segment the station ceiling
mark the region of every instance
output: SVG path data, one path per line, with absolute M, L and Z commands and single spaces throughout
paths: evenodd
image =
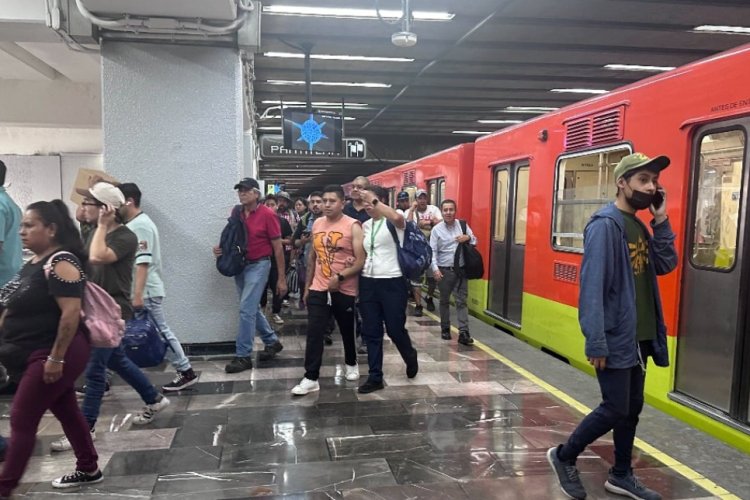
M 401 48 L 391 44 L 391 35 L 401 29 L 375 18 L 326 16 L 326 9 L 342 8 L 340 0 L 265 0 L 262 22 L 262 51 L 255 59 L 254 99 L 259 115 L 268 117 L 258 122 L 259 134 L 280 134 L 279 112 L 272 105 L 305 101 L 304 68 L 300 47 L 312 45 L 312 82 L 312 102 L 347 103 L 346 136 L 366 138 L 371 145 L 370 160 L 316 164 L 316 173 L 307 161 L 267 160 L 261 163 L 261 177 L 286 183 L 291 191 L 307 192 L 328 183 L 343 183 L 362 173 L 366 175 L 461 142 L 469 142 L 481 135 L 595 95 L 643 79 L 667 68 L 680 66 L 750 41 L 750 35 L 720 33 L 701 26 L 750 27 L 750 3 L 746 0 L 479 0 L 412 0 L 412 10 L 450 19 L 439 21 L 414 21 L 411 30 L 419 36 L 415 47 Z M 400 9 L 400 1 L 347 0 L 347 9 L 364 9 L 367 16 L 378 2 L 382 11 Z M 274 13 L 291 5 L 304 5 L 312 10 L 311 15 L 285 15 Z M 359 57 L 399 58 L 404 60 L 355 60 Z M 607 65 L 654 66 L 650 68 L 616 67 L 609 69 Z

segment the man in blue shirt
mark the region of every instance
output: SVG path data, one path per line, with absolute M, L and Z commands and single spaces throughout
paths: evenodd
M 644 402 L 644 390 L 647 360 L 649 355 L 657 366 L 669 366 L 665 328 L 656 276 L 670 273 L 677 266 L 677 255 L 674 243 L 675 237 L 666 214 L 666 194 L 659 182 L 659 173 L 671 163 L 666 156 L 650 158 L 640 152 L 623 157 L 614 170 L 614 178 L 618 188 L 616 200 L 595 213 L 584 230 L 584 249 L 579 296 L 579 323 L 585 339 L 585 354 L 595 370 L 602 396 L 601 404 L 584 418 L 565 443 L 548 450 L 547 457 L 565 494 L 571 498 L 581 499 L 587 497 L 575 464 L 577 457 L 586 447 L 612 429 L 614 446 L 614 464 L 604 485 L 608 492 L 643 500 L 661 500 L 661 495 L 643 485 L 633 473 L 631 464 L 636 428 Z M 649 209 L 654 218 L 651 222 L 652 235 L 636 215 L 636 211 Z
M 20 222 L 22 217 L 22 213 L 19 207 L 8 194 L 4 185 L 7 171 L 6 165 L 0 160 L 0 286 L 5 285 L 18 271 L 22 265 L 22 247 L 19 235 Z

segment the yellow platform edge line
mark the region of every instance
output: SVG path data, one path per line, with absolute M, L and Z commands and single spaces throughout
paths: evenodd
M 741 498 L 733 494 L 709 479 L 665 453 L 639 438 L 636 438 L 634 443 L 636 447 L 652 456 L 669 468 L 723 500 L 742 500 Z M 497 360 L 505 364 L 520 375 L 539 386 L 568 405 L 574 408 L 585 416 L 593 410 L 560 389 L 548 383 L 480 341 L 474 338 L 474 345 Z M 438 322 L 441 318 L 430 312 L 424 310 L 423 314 Z M 450 329 L 455 333 L 460 332 L 453 324 Z

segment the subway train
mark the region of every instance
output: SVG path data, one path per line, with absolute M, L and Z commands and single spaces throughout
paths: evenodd
M 584 227 L 592 213 L 614 199 L 616 191 L 612 170 L 622 157 L 634 151 L 671 157 L 671 166 L 663 171 L 659 181 L 667 193 L 668 214 L 675 234 L 680 261 L 676 270 L 658 279 L 669 337 L 670 368 L 649 367 L 646 394 L 647 402 L 744 451 L 750 453 L 750 244 L 749 201 L 750 167 L 747 139 L 750 128 L 750 93 L 747 86 L 750 64 L 749 44 L 578 103 L 410 163 L 371 176 L 370 181 L 389 190 L 392 204 L 399 190 L 427 189 L 434 205 L 447 198 L 457 200 L 459 217 L 467 219 L 478 238 L 478 247 L 485 259 L 485 278 L 470 282 L 469 310 L 476 317 L 584 371 L 593 373 L 584 355 L 584 340 L 578 324 L 577 308 Z M 641 216 L 647 223 L 651 215 L 642 210 Z

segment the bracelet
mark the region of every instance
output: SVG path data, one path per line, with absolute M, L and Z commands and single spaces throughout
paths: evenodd
M 54 363 L 63 364 L 66 362 L 64 360 L 60 360 L 56 359 L 51 356 L 48 356 L 46 360 Z

